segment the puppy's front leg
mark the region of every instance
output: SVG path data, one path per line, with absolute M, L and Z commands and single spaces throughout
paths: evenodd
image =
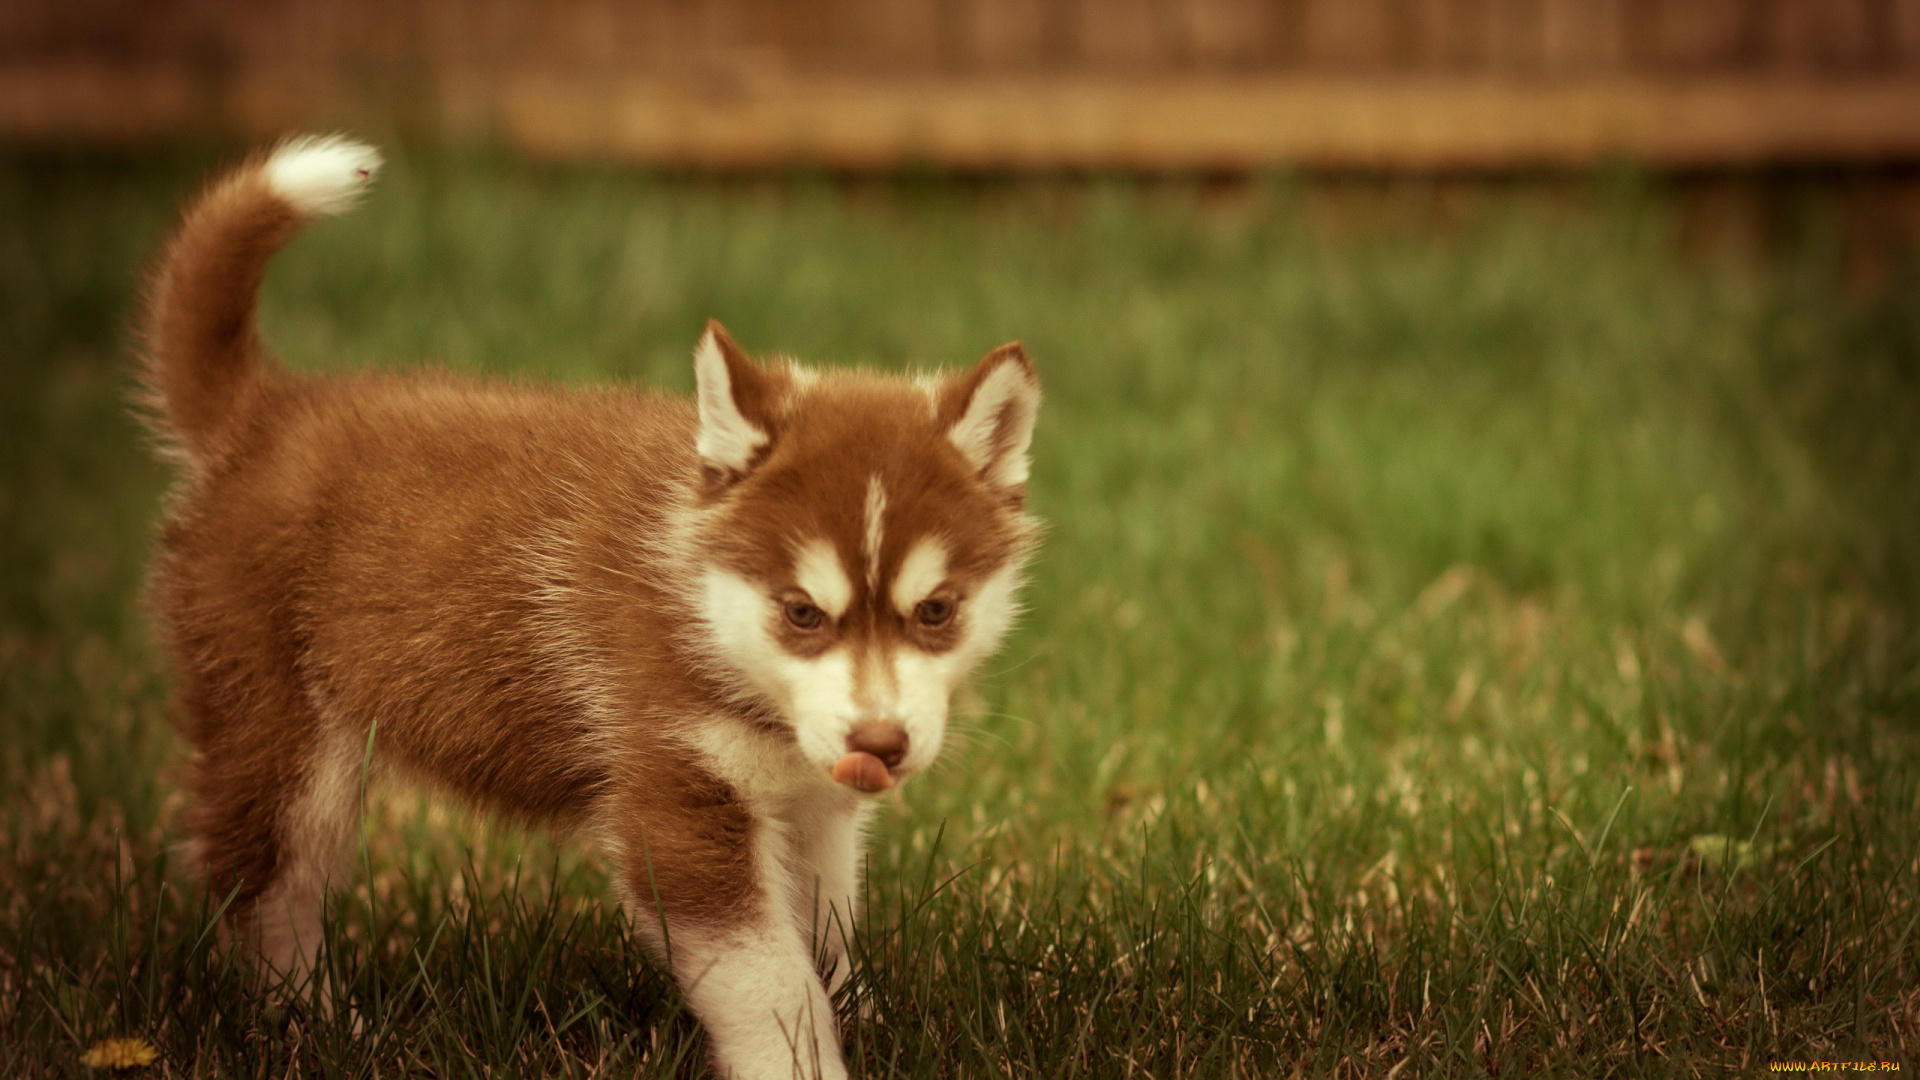
M 781 916 L 725 928 L 691 927 L 672 934 L 672 967 L 693 1009 L 709 1033 L 713 1057 L 719 1074 L 737 1080 L 841 1080 L 846 1077 L 831 1002 L 790 919 Z
M 796 884 L 796 921 L 807 938 L 817 968 L 827 975 L 829 992 L 836 994 L 851 972 L 848 954 L 859 914 L 861 838 L 874 806 L 869 800 L 831 804 L 797 816 L 790 824 L 791 848 L 787 878 Z
M 758 818 L 719 789 L 701 786 L 698 797 L 662 813 L 659 788 L 647 792 L 649 806 L 635 807 L 620 835 L 625 891 L 636 927 L 655 952 L 666 957 L 693 1010 L 707 1031 L 717 1074 L 735 1080 L 842 1080 L 846 1077 L 831 1002 L 813 964 L 802 929 L 795 924 L 793 886 L 780 858 L 788 843 L 779 824 Z

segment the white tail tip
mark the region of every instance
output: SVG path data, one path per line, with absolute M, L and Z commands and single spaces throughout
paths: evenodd
M 373 147 L 341 135 L 293 137 L 277 146 L 262 170 L 267 186 L 308 216 L 338 213 L 351 207 L 370 185 L 382 162 L 379 152 Z

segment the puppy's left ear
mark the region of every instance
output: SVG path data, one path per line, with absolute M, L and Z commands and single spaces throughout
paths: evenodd
M 1039 384 L 1031 362 L 1019 342 L 1003 345 L 986 355 L 969 373 L 950 385 L 942 401 L 941 418 L 948 438 L 991 488 L 1018 501 L 1023 498 L 1030 469 L 1029 448 L 1041 398 Z
M 752 361 L 717 321 L 710 320 L 694 352 L 699 424 L 696 448 L 710 485 L 724 486 L 746 475 L 763 456 L 772 439 L 773 381 L 767 372 Z

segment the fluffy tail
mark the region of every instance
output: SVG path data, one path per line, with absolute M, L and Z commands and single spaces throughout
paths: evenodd
M 345 211 L 366 190 L 382 161 L 376 149 L 340 136 L 292 138 L 214 182 L 188 209 L 180 229 L 167 246 L 154 279 L 145 327 L 147 385 L 166 433 L 191 460 L 203 460 L 216 453 L 225 434 L 244 412 L 265 371 L 253 310 L 269 259 L 312 217 Z

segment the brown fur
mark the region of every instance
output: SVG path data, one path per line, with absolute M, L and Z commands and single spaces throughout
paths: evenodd
M 488 385 L 435 373 L 318 378 L 289 373 L 263 360 L 251 311 L 267 259 L 305 220 L 261 181 L 256 163 L 215 184 L 191 209 L 158 268 L 147 324 L 147 378 L 164 432 L 190 466 L 161 533 L 152 597 L 177 676 L 176 723 L 194 747 L 192 824 L 215 896 L 237 892 L 232 919 L 243 928 L 299 843 L 296 805 L 324 776 L 326 756 L 373 746 L 380 763 L 520 820 L 601 830 L 623 855 L 626 894 L 689 924 L 730 925 L 754 916 L 763 897 L 749 888 L 756 831 L 740 791 L 691 761 L 685 737 L 690 722 L 732 724 L 749 740 L 792 741 L 772 706 L 716 661 L 701 634 L 693 596 L 698 566 L 717 563 L 759 580 L 795 583 L 794 544 L 809 535 L 829 536 L 846 567 L 865 567 L 863 501 L 870 473 L 886 473 L 890 512 L 917 526 L 887 533 L 878 556 L 887 581 L 913 535 L 939 535 L 951 543 L 951 592 L 1020 559 L 1034 535 L 1017 487 L 994 488 L 944 437 L 992 364 L 1028 362 L 1013 346 L 930 392 L 903 380 L 849 372 L 806 377 L 782 365 L 758 366 L 720 332 L 740 411 L 771 437 L 744 471 L 706 468 L 693 448 L 700 421 L 692 402 L 643 390 Z M 859 654 L 905 640 L 930 653 L 952 647 L 955 628 L 919 625 L 856 571 L 852 608 L 830 633 Z
M 210 186 L 200 197 L 195 213 L 170 243 L 152 283 L 146 332 L 149 354 L 146 376 L 152 399 L 168 429 L 194 458 L 217 456 L 228 419 L 246 414 L 247 399 L 260 371 L 260 351 L 253 304 L 271 255 L 284 245 L 304 222 L 297 209 L 268 193 L 259 172 L 262 160 L 258 157 Z

